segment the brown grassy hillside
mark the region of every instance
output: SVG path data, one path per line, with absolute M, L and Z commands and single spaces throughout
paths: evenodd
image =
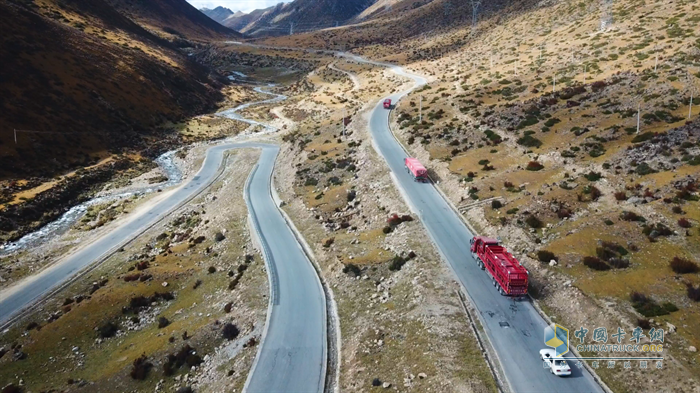
M 631 362 L 631 371 L 618 362 L 613 368 L 601 367 L 597 372 L 615 392 L 657 391 L 643 384 L 650 379 L 666 390 L 692 392 L 698 384 L 700 292 L 700 230 L 700 126 L 698 120 L 700 85 L 700 6 L 693 1 L 622 0 L 613 2 L 613 25 L 602 31 L 600 2 L 562 1 L 502 3 L 499 9 L 484 10 L 476 30 L 472 31 L 468 1 L 446 14 L 443 0 L 393 14 L 387 13 L 375 22 L 295 36 L 264 40 L 271 45 L 347 48 L 371 58 L 395 61 L 430 78 L 430 84 L 413 92 L 398 103 L 390 124 L 402 143 L 433 172 L 434 178 L 480 234 L 499 238 L 531 272 L 531 293 L 550 316 L 563 326 L 633 330 L 639 326 L 647 335 L 651 328 L 666 330 L 663 370 L 641 370 L 638 361 Z
M 173 120 L 209 109 L 220 97 L 219 82 L 211 78 L 207 69 L 191 61 L 167 41 L 150 33 L 101 0 L 72 0 L 59 2 L 40 0 L 34 2 L 1 0 L 0 7 L 0 56 L 4 61 L 0 76 L 0 178 L 20 178 L 33 174 L 48 175 L 90 162 L 109 151 L 114 153 L 124 147 L 142 145 L 148 137 L 164 138 L 152 128 L 166 120 Z M 20 132 L 15 145 L 13 129 L 42 132 Z
M 151 0 L 147 1 L 131 0 L 107 0 L 113 7 L 133 19 L 146 28 L 190 39 L 205 40 L 227 38 L 241 38 L 240 34 L 214 21 L 192 6 L 185 0 Z

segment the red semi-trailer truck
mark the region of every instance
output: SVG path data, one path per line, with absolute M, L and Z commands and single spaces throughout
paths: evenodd
M 408 172 L 413 176 L 415 181 L 423 182 L 428 180 L 427 170 L 417 159 L 408 157 L 410 158 L 405 158 L 405 166 Z
M 502 295 L 513 296 L 521 296 L 527 294 L 528 282 L 528 271 L 518 262 L 516 258 L 500 245 L 498 240 L 482 236 L 478 236 L 471 239 L 471 251 L 481 269 L 486 269 L 491 276 L 493 284 Z
M 386 109 L 391 109 L 392 101 L 391 99 L 385 99 L 385 101 L 383 103 L 383 107 Z

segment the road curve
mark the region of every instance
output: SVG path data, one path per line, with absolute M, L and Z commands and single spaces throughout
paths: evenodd
M 148 210 L 137 210 L 120 226 L 93 242 L 68 255 L 45 269 L 0 292 L 0 326 L 6 326 L 17 316 L 41 299 L 60 289 L 74 278 L 77 274 L 95 266 L 112 254 L 118 249 L 134 239 L 165 217 L 175 209 L 193 198 L 208 186 L 217 178 L 224 156 L 224 151 L 233 148 L 233 144 L 210 147 L 199 172 L 188 182 L 162 196 L 161 200 Z M 248 144 L 238 144 L 237 147 L 244 147 Z
M 262 152 L 258 165 L 251 173 L 246 188 L 246 200 L 254 227 L 268 267 L 268 273 L 271 290 L 270 306 L 263 341 L 243 390 L 250 392 L 322 392 L 325 380 L 327 354 L 326 301 L 319 277 L 272 198 L 271 193 L 271 177 L 279 147 L 269 144 Z
M 279 149 L 277 145 L 249 142 L 239 143 L 224 143 L 209 148 L 200 170 L 189 182 L 162 195 L 153 207 L 135 212 L 120 226 L 92 243 L 61 259 L 51 266 L 5 290 L 0 293 L 0 327 L 8 326 L 34 305 L 66 286 L 82 272 L 87 271 L 150 228 L 176 209 L 196 196 L 221 176 L 226 151 L 241 148 L 258 148 L 262 150 L 258 163 L 250 174 L 244 190 L 244 194 L 255 236 L 262 249 L 270 281 L 270 300 L 265 328 L 255 361 L 246 381 L 244 390 L 250 392 L 323 392 L 327 363 L 327 328 L 326 299 L 319 277 L 271 195 L 272 174 Z M 253 104 L 274 103 L 287 98 L 281 95 L 271 99 L 243 105 L 231 110 L 220 112 L 220 116 L 232 118 L 265 128 L 264 133 L 278 131 L 272 127 L 241 117 L 237 112 Z M 256 88 L 261 93 L 269 93 Z
M 539 350 L 545 347 L 543 341 L 543 330 L 547 324 L 536 311 L 532 303 L 528 301 L 515 301 L 498 293 L 485 272 L 478 268 L 469 248 L 469 241 L 473 235 L 433 184 L 415 182 L 405 169 L 403 161 L 407 154 L 389 130 L 389 111 L 382 108 L 382 98 L 373 110 L 369 125 L 375 145 L 388 164 L 413 211 L 417 213 L 439 251 L 457 276 L 477 310 L 483 326 L 497 354 L 511 389 L 517 392 L 603 392 L 602 388 L 596 383 L 591 374 L 573 365 L 571 377 L 563 378 L 554 376 L 545 370 L 539 358 Z M 375 62 L 369 63 L 390 66 L 397 74 L 411 78 L 416 82 L 414 88 L 427 83 L 423 77 L 407 73 L 399 67 Z M 387 96 L 395 103 L 411 90 Z M 364 61 L 361 57 L 351 56 L 355 61 Z

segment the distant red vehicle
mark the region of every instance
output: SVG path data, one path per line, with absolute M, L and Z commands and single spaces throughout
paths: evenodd
M 410 158 L 405 158 L 405 166 L 408 172 L 413 176 L 415 181 L 428 181 L 428 174 L 426 169 L 417 159 L 408 157 Z
M 390 99 L 386 99 L 383 104 L 383 107 L 386 109 L 391 109 L 392 104 L 392 100 Z
M 500 246 L 498 240 L 480 236 L 471 239 L 471 251 L 480 267 L 487 270 L 492 277 L 492 283 L 502 295 L 513 296 L 527 295 L 528 281 L 529 273 L 517 260 L 514 256 L 507 251 L 504 247 Z

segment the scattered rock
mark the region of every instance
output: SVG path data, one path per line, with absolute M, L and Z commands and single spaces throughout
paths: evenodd
M 671 334 L 676 332 L 676 326 L 672 324 L 667 322 L 667 333 Z

